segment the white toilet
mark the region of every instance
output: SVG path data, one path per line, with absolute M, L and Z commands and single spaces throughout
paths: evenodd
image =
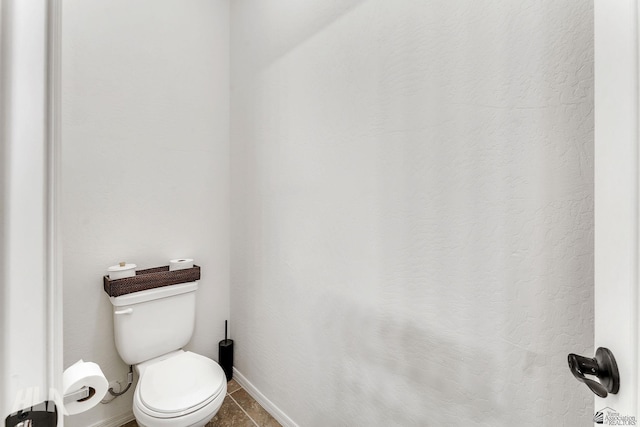
M 115 339 L 116 347 L 122 359 L 129 365 L 135 365 L 140 378 L 134 393 L 133 410 L 138 425 L 142 427 L 202 427 L 215 415 L 222 405 L 227 389 L 226 378 L 222 369 L 214 360 L 182 349 L 189 341 L 194 330 L 197 282 L 190 282 L 147 290 L 110 298 L 113 305 Z

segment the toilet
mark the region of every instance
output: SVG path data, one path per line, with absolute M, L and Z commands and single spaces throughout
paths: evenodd
M 190 339 L 194 330 L 197 282 L 191 282 L 145 290 L 110 298 L 113 308 L 115 342 L 119 355 L 128 365 L 134 365 L 139 376 L 133 399 L 133 412 L 139 427 L 202 427 L 219 411 L 225 396 L 227 387 L 224 371 L 216 362 L 206 357 L 183 349 Z

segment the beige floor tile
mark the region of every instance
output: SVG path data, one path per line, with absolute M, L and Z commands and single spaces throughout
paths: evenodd
M 277 427 L 281 426 L 277 421 L 248 394 L 245 390 L 241 388 L 233 393 L 231 396 L 258 425 L 260 427 Z
M 205 427 L 255 427 L 255 424 L 251 420 L 233 400 L 228 396 L 226 396 L 221 408 L 216 415 Z
M 233 379 L 227 383 L 227 391 L 228 393 L 232 393 L 235 391 L 236 391 L 242 387 Z

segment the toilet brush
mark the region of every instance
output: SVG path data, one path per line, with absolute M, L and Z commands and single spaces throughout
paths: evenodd
M 223 368 L 228 382 L 232 379 L 233 371 L 233 357 L 234 351 L 233 344 L 234 346 L 233 340 L 227 338 L 227 320 L 225 320 L 225 339 L 219 342 L 219 364 Z

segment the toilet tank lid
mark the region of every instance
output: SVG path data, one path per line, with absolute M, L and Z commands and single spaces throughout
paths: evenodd
M 131 293 L 116 297 L 110 297 L 110 300 L 113 305 L 117 307 L 135 304 L 153 300 L 196 291 L 198 287 L 198 281 L 194 282 L 191 282 L 172 285 Z

